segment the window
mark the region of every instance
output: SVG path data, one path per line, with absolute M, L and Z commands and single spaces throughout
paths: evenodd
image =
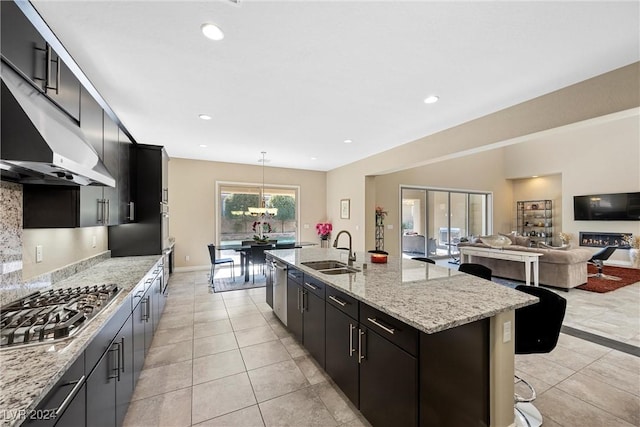
M 260 207 L 262 187 L 258 185 L 253 185 L 229 183 L 218 183 L 219 202 L 218 207 L 218 231 L 220 243 L 239 243 L 243 240 L 250 240 L 254 237 L 253 223 L 259 218 L 249 213 L 249 207 Z M 286 187 L 270 186 L 264 188 L 265 207 L 277 209 L 277 214 L 271 215 L 267 221 L 271 228 L 271 232 L 266 235 L 270 238 L 282 242 L 293 242 L 297 240 L 297 213 L 298 187 Z

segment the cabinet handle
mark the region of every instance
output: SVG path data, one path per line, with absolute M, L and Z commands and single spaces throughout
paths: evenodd
M 121 372 L 125 373 L 125 346 L 124 337 L 121 337 L 120 349 L 121 351 L 122 356 L 121 357 L 121 361 L 122 365 L 120 367 Z
M 135 202 L 129 202 L 129 214 L 128 218 L 130 221 L 134 221 L 135 219 Z
M 105 206 L 105 210 L 106 214 L 105 215 L 106 219 L 105 224 L 109 224 L 110 218 L 110 201 L 111 200 L 107 199 L 104 201 L 106 202 L 104 206 Z
M 349 326 L 350 327 L 349 334 L 349 356 L 352 357 L 355 350 L 353 344 L 353 331 L 356 329 L 354 325 L 350 323 Z
M 367 320 L 372 323 L 381 328 L 387 332 L 391 334 L 394 334 L 395 329 L 393 328 L 388 327 L 382 324 L 375 318 L 369 318 L 368 316 Z
M 120 343 L 118 342 L 114 342 L 112 346 L 109 350 L 109 353 L 117 352 L 117 361 L 116 366 L 115 368 L 111 368 L 110 371 L 114 371 L 117 373 L 115 374 L 110 375 L 106 378 L 111 379 L 116 379 L 118 382 L 120 379 Z
M 97 199 L 97 223 L 99 224 L 103 224 L 104 222 L 104 209 L 103 205 L 104 201 L 103 199 Z
M 319 288 L 307 282 L 305 282 L 305 285 L 313 290 L 318 290 Z
M 297 290 L 297 299 L 296 304 L 297 302 L 297 307 L 296 307 L 298 311 L 300 308 L 300 292 L 299 288 L 295 289 Z
M 361 364 L 362 360 L 363 360 L 367 357 L 363 353 L 362 348 L 363 350 L 362 339 L 365 334 L 365 332 L 360 329 L 359 328 L 358 345 L 358 363 Z
M 305 307 L 305 296 L 307 295 L 307 291 L 303 289 L 301 291 L 301 313 L 305 313 L 304 312 L 307 307 Z
M 342 301 L 341 300 L 337 298 L 332 295 L 329 295 L 329 299 L 330 299 L 338 304 L 343 307 L 344 307 L 348 304 L 346 302 Z
M 68 395 L 65 398 L 59 407 L 54 411 L 57 419 L 66 409 L 81 387 L 84 385 L 85 377 L 83 374 L 76 382 L 71 382 L 67 385 L 75 384 L 75 385 Z

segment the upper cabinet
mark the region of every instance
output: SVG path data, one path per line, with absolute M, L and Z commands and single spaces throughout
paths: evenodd
M 49 45 L 38 31 L 29 21 L 15 3 L 11 1 L 0 1 L 2 56 L 27 79 L 42 91 L 63 110 L 75 120 L 79 120 L 80 82 Z

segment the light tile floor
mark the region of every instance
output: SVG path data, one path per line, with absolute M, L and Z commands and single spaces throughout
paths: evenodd
M 271 426 L 278 425 L 301 426 L 369 426 L 367 422 L 274 316 L 266 302 L 264 288 L 217 293 L 209 291 L 207 272 L 174 273 L 170 280 L 168 301 L 125 419 L 125 426 Z M 558 346 L 551 354 L 516 356 L 516 373 L 533 384 L 538 394 L 536 405 L 545 418 L 544 426 L 585 427 L 640 426 L 640 358 L 567 335 L 562 334 Z M 589 308 L 589 298 L 598 301 L 594 296 L 583 297 L 573 291 L 568 293 L 571 320 L 577 323 L 589 321 L 589 316 L 596 317 L 598 329 L 605 323 L 615 326 L 618 318 L 606 318 L 607 309 Z M 607 297 L 603 307 L 635 301 L 638 309 L 638 284 L 635 289 Z M 628 318 L 629 331 L 619 332 L 638 341 L 638 334 L 633 335 L 633 318 Z M 635 314 L 636 327 L 638 317 L 632 307 L 623 315 Z M 605 332 L 616 334 L 616 327 Z M 586 304 L 586 310 L 580 310 L 580 304 Z

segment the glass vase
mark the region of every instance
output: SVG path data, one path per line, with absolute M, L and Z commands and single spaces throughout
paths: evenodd
M 323 238 L 325 239 L 321 239 L 321 248 L 327 248 L 329 247 L 329 243 L 328 238 Z

